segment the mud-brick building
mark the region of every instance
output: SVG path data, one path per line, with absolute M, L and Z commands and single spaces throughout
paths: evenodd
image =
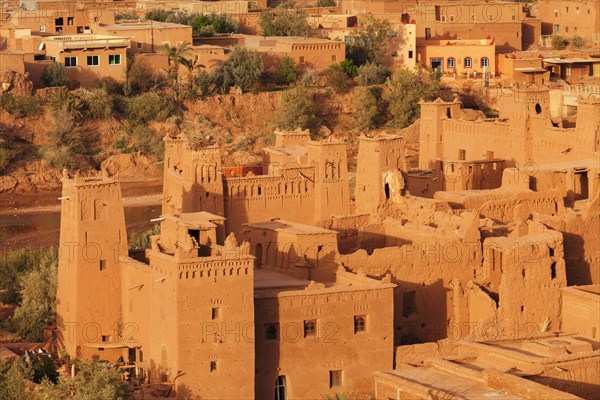
M 265 256 L 265 262 L 257 262 L 257 246 L 247 241 L 240 244 L 232 233 L 223 241 L 225 218 L 205 211 L 164 213 L 160 218 L 161 234 L 152 237 L 152 248 L 128 255 L 123 207 L 119 184 L 106 178 L 72 178 L 64 174 L 61 216 L 61 248 L 69 255 L 60 258 L 57 313 L 60 352 L 75 358 L 90 358 L 117 363 L 121 358 L 137 379 L 150 384 L 163 382 L 173 385 L 178 393 L 204 398 L 276 398 L 315 398 L 341 391 L 373 394 L 373 371 L 393 368 L 393 285 L 388 277 L 381 280 L 372 279 L 361 273 L 351 273 L 335 261 L 334 249 L 325 245 L 335 243 L 335 232 L 288 221 L 271 221 L 250 226 L 241 235 L 252 241 L 268 229 L 275 235 L 270 243 L 280 256 L 290 247 L 299 253 L 286 253 L 288 262 L 293 257 L 302 261 L 310 274 L 300 275 Z M 312 242 L 316 251 L 311 253 L 308 244 Z
M 88 84 L 102 78 L 111 78 L 120 82 L 125 81 L 127 68 L 127 50 L 130 46 L 130 39 L 125 37 L 102 35 L 74 35 L 72 36 L 52 36 L 43 38 L 42 43 L 46 51 L 46 58 L 59 63 L 65 67 L 67 78 L 82 85 Z
M 252 221 L 265 221 L 276 217 L 307 224 L 337 215 L 350 213 L 346 144 L 336 141 L 312 141 L 308 131 L 285 132 L 277 131 L 275 146 L 265 149 L 265 160 L 263 166 L 263 175 L 247 175 L 243 177 L 223 177 L 221 156 L 218 147 L 191 149 L 185 137 L 165 137 L 165 175 L 163 191 L 163 213 L 183 213 L 199 211 L 206 211 L 225 217 L 226 232 L 240 232 L 244 223 Z

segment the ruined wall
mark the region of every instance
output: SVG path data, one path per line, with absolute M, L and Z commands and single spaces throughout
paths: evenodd
M 391 198 L 391 190 L 390 183 L 392 179 L 392 173 L 404 168 L 404 141 L 402 137 L 382 136 L 375 138 L 360 137 L 359 150 L 357 164 L 357 172 L 355 193 L 356 203 L 356 213 L 370 213 L 375 211 L 382 204 Z M 403 180 L 398 188 L 399 192 L 404 189 Z
M 391 273 L 393 282 L 398 285 L 394 292 L 394 305 L 395 345 L 409 344 L 421 341 L 433 341 L 447 337 L 456 331 L 456 325 L 462 322 L 454 318 L 455 301 L 453 292 L 454 280 L 465 283 L 480 274 L 482 257 L 478 228 L 478 218 L 472 215 L 465 215 L 462 219 L 456 216 L 454 222 L 448 224 L 448 230 L 457 230 L 457 234 L 437 232 L 434 227 L 411 225 L 402 235 L 397 229 L 392 235 L 399 239 L 407 240 L 411 243 L 396 247 L 376 248 L 371 255 L 362 249 L 350 254 L 340 255 L 340 263 L 354 271 L 360 270 L 372 276 L 382 276 L 387 273 Z
M 567 287 L 562 289 L 562 313 L 561 330 L 571 333 L 579 333 L 596 341 L 600 333 L 600 285 L 595 285 Z
M 470 331 L 473 337 L 489 340 L 497 340 L 507 337 L 515 338 L 536 332 L 536 327 L 539 331 L 556 330 L 560 325 L 560 303 L 561 293 L 560 288 L 566 286 L 566 274 L 561 233 L 549 230 L 539 223 L 529 222 L 525 228 L 529 232 L 522 236 L 516 236 L 488 238 L 484 242 L 484 255 L 483 274 L 467 285 L 465 292 L 469 313 L 469 323 L 476 327 Z M 518 227 L 511 235 L 518 233 Z

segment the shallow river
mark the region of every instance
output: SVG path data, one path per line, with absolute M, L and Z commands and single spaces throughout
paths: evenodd
M 59 239 L 60 217 L 60 211 L 49 211 L 44 212 L 13 214 L 6 214 L 0 215 L 0 244 L 4 249 L 9 248 L 40 245 L 57 244 Z M 150 219 L 157 218 L 161 212 L 161 205 L 137 205 L 125 207 L 125 220 L 128 227 L 142 228 L 151 225 Z

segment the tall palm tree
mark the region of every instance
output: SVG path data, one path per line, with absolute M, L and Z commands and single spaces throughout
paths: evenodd
M 189 82 L 188 83 L 190 90 L 193 86 L 194 78 L 194 71 L 198 69 L 205 68 L 205 65 L 199 63 L 199 60 L 195 58 L 193 59 L 185 59 L 185 58 L 180 61 L 188 71 L 188 78 Z
M 190 54 L 191 49 L 191 45 L 187 42 L 183 42 L 175 46 L 171 46 L 170 44 L 165 44 L 159 47 L 158 50 L 160 52 L 167 55 L 168 59 L 169 70 L 169 74 L 173 82 L 173 87 L 176 94 L 179 94 L 179 67 L 180 63 L 184 62 L 185 64 L 186 56 Z

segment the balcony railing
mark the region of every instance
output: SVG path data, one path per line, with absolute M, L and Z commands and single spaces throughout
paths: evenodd
M 66 36 L 64 37 L 55 37 L 53 40 L 60 43 L 60 47 L 64 50 L 72 49 L 95 48 L 125 47 L 130 46 L 130 39 L 126 38 L 96 38 Z

